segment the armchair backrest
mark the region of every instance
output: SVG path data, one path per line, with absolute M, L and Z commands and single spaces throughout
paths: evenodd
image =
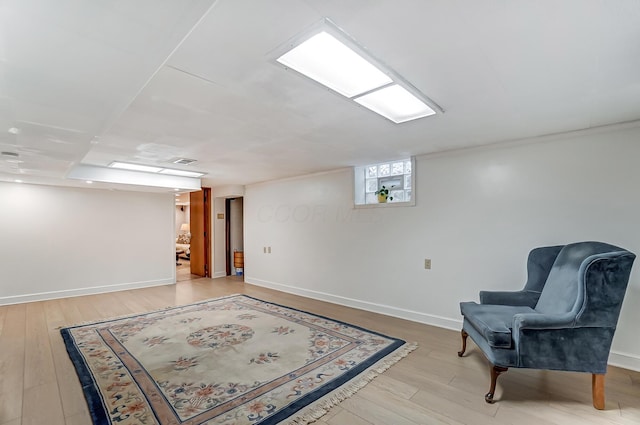
M 544 287 L 552 267 L 559 253 L 564 246 L 563 244 L 558 246 L 552 246 L 535 248 L 530 251 L 527 261 L 527 281 L 524 288 L 525 291 L 531 291 L 540 293 Z
M 576 315 L 576 326 L 603 326 L 615 328 L 635 255 L 628 251 L 615 246 L 599 242 L 581 242 L 567 245 L 560 251 L 552 267 L 537 304 L 535 310 L 543 314 L 566 314 L 572 312 Z
M 615 328 L 617 324 L 628 282 L 635 255 L 627 250 L 599 255 L 598 261 L 592 263 L 588 268 L 585 274 L 586 297 L 584 305 L 576 319 L 576 325 L 582 327 L 604 327 Z

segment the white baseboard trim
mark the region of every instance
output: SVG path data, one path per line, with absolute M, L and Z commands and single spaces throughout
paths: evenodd
M 295 287 L 245 276 L 245 282 L 251 284 L 323 301 L 382 314 L 451 330 L 459 331 L 462 326 L 462 320 L 457 320 L 395 307 L 381 304 L 364 301 L 296 287 Z M 608 364 L 614 366 L 636 371 L 640 371 L 640 357 L 636 355 L 612 350 L 609 357 Z
M 299 288 L 291 286 L 245 276 L 245 282 L 251 284 L 276 290 L 349 307 L 360 309 L 451 330 L 461 330 L 462 321 L 401 308 L 334 295 L 323 292 Z M 171 284 L 175 284 L 175 279 L 163 279 L 157 280 L 98 286 L 85 288 L 54 291 L 4 297 L 0 297 L 0 306 L 23 303 L 112 292 Z M 640 357 L 636 355 L 612 350 L 609 357 L 608 364 L 614 366 L 636 371 L 640 371 Z M 215 272 L 213 278 L 226 277 L 226 272 Z
M 5 297 L 0 297 L 0 305 L 9 305 L 29 302 L 50 300 L 55 299 L 112 292 L 171 284 L 175 284 L 175 278 L 157 280 L 106 285 L 84 288 L 63 290 L 11 296 Z
M 636 371 L 640 371 L 640 357 L 636 355 L 629 353 L 625 353 L 617 351 L 612 350 L 609 355 L 608 364 L 614 366 Z
M 462 325 L 462 320 L 456 320 L 406 309 L 365 301 L 339 296 L 317 291 L 304 289 L 282 284 L 267 281 L 246 276 L 244 281 L 247 283 L 276 290 L 336 304 L 382 314 L 438 327 L 459 331 Z

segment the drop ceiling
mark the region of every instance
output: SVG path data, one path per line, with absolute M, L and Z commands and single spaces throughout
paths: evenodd
M 0 5 L 0 150 L 19 154 L 19 161 L 0 156 L 0 180 L 75 186 L 84 184 L 66 177 L 76 165 L 101 166 L 120 161 L 206 172 L 203 185 L 246 184 L 397 158 L 599 126 L 640 119 L 640 2 L 633 0 L 610 2 L 587 0 L 543 1 L 447 1 L 303 0 L 61 1 L 7 0 Z M 440 105 L 447 112 L 397 125 L 277 64 L 275 54 L 293 38 L 327 17 L 376 57 Z M 177 158 L 198 159 L 191 165 L 170 164 Z

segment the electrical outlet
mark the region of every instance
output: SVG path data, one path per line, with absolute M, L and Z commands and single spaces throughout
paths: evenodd
M 267 247 L 265 247 L 267 246 L 263 247 L 263 253 L 265 253 L 266 255 L 267 251 Z
M 269 247 L 271 246 L 267 247 L 267 251 L 270 255 L 271 253 L 271 247 Z
M 431 259 L 425 259 L 424 262 L 424 268 L 427 269 L 431 269 Z

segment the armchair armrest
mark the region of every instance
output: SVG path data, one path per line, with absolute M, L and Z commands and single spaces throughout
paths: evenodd
M 540 296 L 539 292 L 522 290 L 524 291 L 480 291 L 480 303 L 483 304 L 505 305 L 514 306 L 527 306 L 531 308 L 534 308 Z
M 568 313 L 557 315 L 534 313 L 518 313 L 513 316 L 513 335 L 517 334 L 522 329 L 538 329 L 542 330 L 559 329 L 571 328 L 575 327 L 575 314 Z

